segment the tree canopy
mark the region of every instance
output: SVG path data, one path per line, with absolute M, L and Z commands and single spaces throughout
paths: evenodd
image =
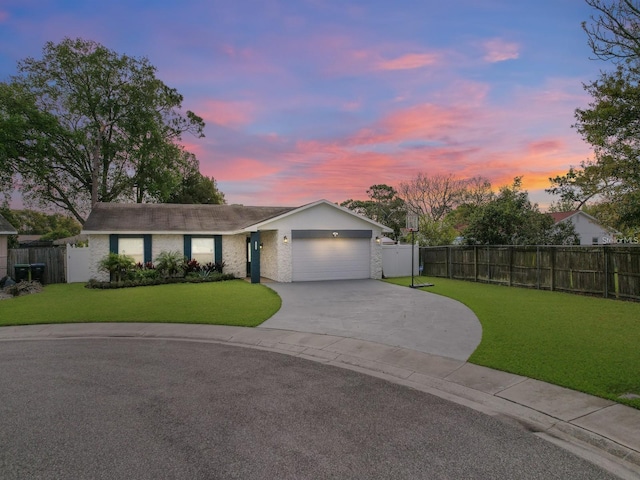
M 67 38 L 58 44 L 45 43 L 42 59 L 27 58 L 18 63 L 18 74 L 0 86 L 0 181 L 5 189 L 12 183 L 20 189 L 27 200 L 39 205 L 64 209 L 82 223 L 94 203 L 115 201 L 158 202 L 167 201 L 187 178 L 195 178 L 199 172 L 197 160 L 178 143 L 184 133 L 203 136 L 204 121 L 191 111 L 181 112 L 183 97 L 156 77 L 156 70 L 146 58 L 135 58 L 119 54 L 93 41 Z
M 512 185 L 501 188 L 495 199 L 477 208 L 471 215 L 468 224 L 463 233 L 466 243 L 471 244 L 496 245 L 536 245 L 559 244 L 575 244 L 579 240 L 572 223 L 564 223 L 555 225 L 551 216 L 540 212 L 537 204 L 532 204 L 528 197 L 528 192 L 521 189 L 521 177 L 516 177 Z
M 385 184 L 377 184 L 371 186 L 366 192 L 369 198 L 368 200 L 356 200 L 350 199 L 342 202 L 340 205 L 395 230 L 391 237 L 397 240 L 400 236 L 400 229 L 405 226 L 406 210 L 404 202 L 399 196 L 395 188 Z
M 585 0 L 597 12 L 591 19 L 591 23 L 583 22 L 583 28 L 587 34 L 590 46 L 597 59 L 611 61 L 616 65 L 613 71 L 601 73 L 600 78 L 583 86 L 593 99 L 587 108 L 575 110 L 576 122 L 574 126 L 586 142 L 593 146 L 594 158 L 583 162 L 577 167 L 571 167 L 567 174 L 551 178 L 551 186 L 547 191 L 560 196 L 564 202 L 571 202 L 576 209 L 586 206 L 588 202 L 614 204 L 620 213 L 617 217 L 617 224 L 609 226 L 622 230 L 640 226 L 640 9 L 637 1 L 627 0 Z M 609 208 L 596 209 L 605 212 Z

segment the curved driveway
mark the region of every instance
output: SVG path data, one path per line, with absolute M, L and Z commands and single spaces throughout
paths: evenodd
M 482 332 L 481 326 L 475 314 L 464 305 L 454 300 L 431 293 L 374 280 L 331 281 L 287 283 L 265 283 L 282 297 L 282 307 L 275 315 L 262 324 L 260 328 L 283 329 L 348 337 L 411 349 L 435 355 L 466 361 L 480 343 Z

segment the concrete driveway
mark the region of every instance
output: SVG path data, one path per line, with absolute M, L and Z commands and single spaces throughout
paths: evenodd
M 435 355 L 466 361 L 480 343 L 482 332 L 481 326 L 475 314 L 464 305 L 454 300 L 427 292 L 373 280 L 332 281 L 264 284 L 279 294 L 282 299 L 282 307 L 274 316 L 262 324 L 260 328 L 283 329 L 348 337 L 411 349 Z

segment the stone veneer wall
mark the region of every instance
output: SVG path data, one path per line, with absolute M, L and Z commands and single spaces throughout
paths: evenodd
M 99 271 L 98 264 L 101 259 L 108 255 L 109 251 L 109 235 L 90 235 L 89 238 L 90 259 L 89 264 L 89 278 L 101 281 L 109 281 L 109 274 L 106 272 Z
M 260 255 L 260 269 L 261 277 L 277 280 L 277 253 L 275 244 L 276 238 L 276 232 L 272 231 L 262 231 L 260 234 L 260 239 L 263 246 Z
M 159 234 L 157 235 L 152 235 L 152 262 L 155 263 L 155 260 L 161 252 L 174 252 L 176 251 L 184 254 L 184 235 L 166 234 Z
M 224 273 L 228 273 L 232 274 L 238 278 L 246 278 L 246 251 L 247 247 L 246 242 L 246 235 L 242 234 L 229 236 L 222 236 L 222 258 L 225 263 Z
M 378 236 L 380 239 L 382 235 L 380 230 L 373 230 L 373 235 L 371 241 L 371 279 L 382 279 L 382 245 L 376 241 L 375 237 Z

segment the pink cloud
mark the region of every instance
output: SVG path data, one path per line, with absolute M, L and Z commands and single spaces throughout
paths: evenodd
M 434 54 L 425 53 L 421 54 L 415 53 L 409 53 L 411 54 L 406 54 L 391 60 L 385 60 L 377 63 L 376 68 L 382 70 L 404 70 L 420 68 L 427 66 L 434 65 L 437 61 L 437 56 Z
M 518 44 L 511 42 L 507 42 L 501 39 L 494 39 L 484 42 L 483 46 L 486 52 L 484 56 L 485 61 L 492 63 L 500 62 L 508 60 L 513 60 L 519 58 L 519 53 L 520 47 Z
M 5 11 L 1 11 L 0 9 L 0 22 L 4 23 L 5 22 L 9 19 L 9 13 Z
M 252 102 L 239 101 L 207 100 L 198 106 L 198 113 L 205 121 L 205 123 L 210 123 L 226 127 L 238 127 L 250 124 L 253 119 L 255 106 Z
M 277 173 L 280 169 L 253 158 L 226 158 L 224 161 L 216 164 L 215 169 L 211 174 L 219 181 L 242 181 L 265 177 Z M 203 174 L 207 175 L 204 171 Z

